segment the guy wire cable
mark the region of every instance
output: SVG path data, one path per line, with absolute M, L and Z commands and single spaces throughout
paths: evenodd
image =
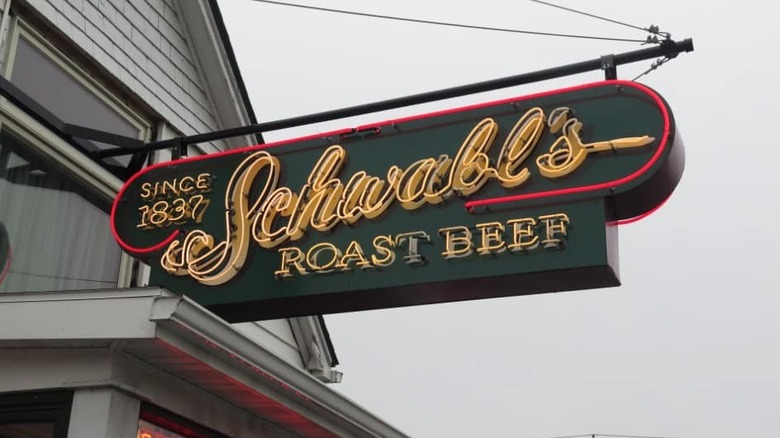
M 369 13 L 329 8 L 285 2 L 273 0 L 251 0 L 256 2 L 318 11 L 372 18 L 398 21 L 430 25 L 434 25 L 459 28 L 489 31 L 512 33 L 542 36 L 570 38 L 624 42 L 641 43 L 646 43 L 646 40 L 622 38 L 605 37 L 588 35 L 568 34 L 534 31 L 503 28 L 455 23 L 387 15 Z

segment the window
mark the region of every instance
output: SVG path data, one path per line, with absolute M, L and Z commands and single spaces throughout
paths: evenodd
M 16 27 L 11 67 L 6 73 L 12 84 L 64 122 L 104 131 L 132 138 L 147 139 L 149 132 L 149 124 L 109 93 L 93 76 L 88 74 L 27 26 L 18 21 Z M 91 151 L 116 148 L 115 146 L 97 142 L 85 141 Z M 106 160 L 109 164 L 127 166 L 131 159 L 130 155 Z
M 29 291 L 107 288 L 116 286 L 121 252 L 111 235 L 107 214 L 92 202 L 100 202 L 90 193 L 54 166 L 32 153 L 24 141 L 6 130 L 0 130 L 0 223 L 0 262 L 5 265 L 0 291 Z
M 8 292 L 110 288 L 129 285 L 132 260 L 122 254 L 110 231 L 107 211 L 119 185 L 117 178 L 80 151 L 93 151 L 116 147 L 98 142 L 82 141 L 80 150 L 75 148 L 34 118 L 9 101 L 0 100 L 0 292 Z M 39 32 L 15 17 L 3 75 L 30 100 L 61 121 L 147 141 L 151 131 L 149 121 L 130 107 L 129 99 L 111 79 L 101 73 L 94 62 L 86 58 L 65 40 L 57 39 L 52 32 Z M 106 164 L 123 167 L 132 161 L 132 157 L 124 156 L 106 160 Z
M 147 403 L 142 404 L 138 426 L 137 434 L 137 438 L 226 438 L 225 436 L 217 433 L 161 408 Z
M 55 423 L 48 421 L 46 422 L 22 422 L 16 423 L 0 424 L 0 437 L 5 438 L 47 438 L 54 437 Z
M 137 438 L 189 438 L 182 435 L 178 434 L 162 427 L 156 425 L 143 420 L 139 420 L 138 430 L 137 434 Z
M 5 438 L 65 438 L 67 434 L 72 398 L 72 393 L 68 391 L 58 391 L 54 392 L 20 393 L 0 395 L 0 437 Z

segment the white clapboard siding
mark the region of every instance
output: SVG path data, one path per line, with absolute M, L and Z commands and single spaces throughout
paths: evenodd
M 114 76 L 179 131 L 187 135 L 212 131 L 219 128 L 207 91 L 198 72 L 197 61 L 188 42 L 186 31 L 175 3 L 170 0 L 28 0 L 30 5 L 39 12 L 109 73 Z

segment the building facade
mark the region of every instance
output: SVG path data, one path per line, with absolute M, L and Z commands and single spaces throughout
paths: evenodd
M 402 436 L 401 432 L 325 385 L 340 381 L 336 356 L 322 318 L 308 317 L 230 325 L 187 298 L 148 285 L 148 266 L 122 253 L 109 230 L 108 211 L 124 180 L 146 165 L 175 159 L 183 150 L 132 151 L 145 143 L 251 124 L 256 122 L 215 0 L 0 0 L 0 315 L 0 437 L 177 437 Z M 259 135 L 186 146 L 186 155 L 207 154 L 263 141 Z

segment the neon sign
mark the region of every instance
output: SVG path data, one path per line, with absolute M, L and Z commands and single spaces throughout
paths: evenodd
M 492 290 L 481 293 L 451 293 L 454 300 L 571 289 L 576 276 L 586 288 L 619 284 L 609 237 L 615 231 L 605 224 L 646 214 L 668 197 L 682 174 L 683 156 L 668 106 L 654 91 L 633 82 L 610 81 L 299 139 L 152 166 L 129 179 L 112 208 L 112 227 L 121 246 L 134 256 L 155 258 L 154 280 L 167 287 L 184 292 L 233 319 L 256 318 L 243 310 L 262 306 L 261 317 L 448 301 L 447 296 L 412 291 L 426 286 L 457 288 L 487 280 Z M 535 275 L 532 287 L 511 287 L 485 278 L 525 276 Z M 575 272 L 568 281 L 554 278 L 559 271 Z M 325 304 L 326 300 L 353 300 L 344 306 Z M 597 245 L 589 257 L 586 245 Z

